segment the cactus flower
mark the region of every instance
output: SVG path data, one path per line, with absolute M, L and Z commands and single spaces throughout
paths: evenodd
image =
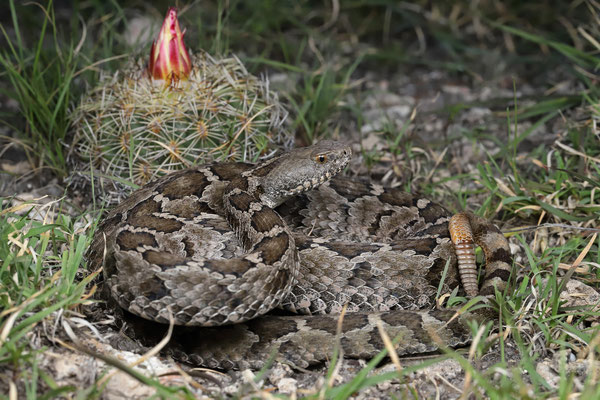
M 156 41 L 151 45 L 150 57 L 148 65 L 148 71 L 151 79 L 158 80 L 163 80 L 168 84 L 174 81 L 187 80 L 191 70 L 191 63 L 189 54 L 184 44 L 183 39 L 185 32 L 181 32 L 177 16 L 177 8 L 171 7 L 168 11 Z

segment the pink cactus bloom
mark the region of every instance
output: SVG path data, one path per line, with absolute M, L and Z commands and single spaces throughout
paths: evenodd
M 189 54 L 184 44 L 183 38 L 186 31 L 181 32 L 177 16 L 177 8 L 171 7 L 168 11 L 157 39 L 151 46 L 150 57 L 148 65 L 148 71 L 151 78 L 155 80 L 164 80 L 167 84 L 187 79 L 191 70 L 191 63 Z

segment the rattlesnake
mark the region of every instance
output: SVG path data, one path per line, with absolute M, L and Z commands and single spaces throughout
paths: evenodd
M 442 275 L 445 271 L 444 291 L 459 285 L 456 251 L 449 237 L 448 223 L 455 224 L 455 243 L 466 248 L 467 258 L 462 276 L 469 295 L 476 294 L 477 289 L 472 267 L 471 230 L 476 242 L 483 247 L 487 262 L 482 294 L 492 294 L 495 287 L 503 289 L 509 275 L 511 259 L 506 240 L 495 226 L 472 214 L 452 215 L 439 205 L 400 191 L 334 175 L 346 166 L 352 154 L 348 146 L 326 140 L 310 147 L 300 148 L 254 166 L 241 163 L 216 163 L 172 173 L 138 190 L 109 213 L 98 228 L 88 254 L 90 269 L 104 267 L 105 287 L 109 297 L 123 309 L 151 321 L 181 325 L 167 350 L 178 358 L 199 365 L 223 369 L 261 367 L 273 349 L 287 362 L 303 367 L 330 358 L 335 339 L 338 316 L 344 306 L 347 310 L 339 338 L 346 357 L 371 357 L 383 347 L 376 325 L 381 324 L 391 336 L 401 335 L 398 354 L 421 354 L 436 350 L 440 342 L 453 347 L 468 342 L 470 331 L 465 321 L 473 315 L 452 319 L 453 310 L 432 310 Z M 304 316 L 265 314 L 277 306 Z M 157 334 L 154 328 L 141 336 Z

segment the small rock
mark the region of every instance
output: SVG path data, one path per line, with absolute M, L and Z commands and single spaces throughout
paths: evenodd
M 540 362 L 536 366 L 536 371 L 551 387 L 556 388 L 558 387 L 560 381 L 560 377 L 554 370 L 551 365 L 549 360 L 545 360 Z
M 32 170 L 30 163 L 27 161 L 21 161 L 14 163 L 8 162 L 4 162 L 0 163 L 0 169 L 10 174 L 23 176 L 24 175 L 31 172 Z
M 109 400 L 134 399 L 144 399 L 154 395 L 156 389 L 145 385 L 124 372 L 119 371 L 108 382 L 102 395 L 102 399 Z
M 158 29 L 160 29 L 160 21 L 145 15 L 141 15 L 130 19 L 126 25 L 126 31 L 124 37 L 128 45 L 132 46 L 146 43 L 150 41 L 154 36 L 158 34 Z
M 472 107 L 465 111 L 462 116 L 462 120 L 471 124 L 476 123 L 481 123 L 485 122 L 485 119 L 492 116 L 492 112 L 489 108 L 479 107 Z
M 570 279 L 567 283 L 566 288 L 560 294 L 560 299 L 566 301 L 565 307 L 574 307 L 591 306 L 599 303 L 600 299 L 600 294 L 593 288 L 578 280 Z
M 93 382 L 96 378 L 97 362 L 92 357 L 74 353 L 64 353 L 58 358 L 54 359 L 54 362 L 52 366 L 55 372 L 54 379 L 61 384 L 71 384 L 74 382 Z
M 271 384 L 278 387 L 280 381 L 285 378 L 293 375 L 293 371 L 288 365 L 280 363 L 275 363 L 272 368 L 268 376 L 268 379 Z
M 280 393 L 289 394 L 296 393 L 297 389 L 297 382 L 295 379 L 291 378 L 284 378 L 280 380 L 279 380 L 277 384 L 277 387 Z

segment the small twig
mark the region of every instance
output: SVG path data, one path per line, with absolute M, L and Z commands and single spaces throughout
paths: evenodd
M 554 227 L 575 230 L 591 232 L 600 232 L 600 229 L 596 228 L 591 228 L 575 226 L 565 224 L 549 223 L 539 224 L 541 225 L 532 226 L 528 226 L 516 228 L 513 228 L 503 231 L 503 234 L 516 233 L 527 231 L 536 230 L 541 228 L 550 227 Z

